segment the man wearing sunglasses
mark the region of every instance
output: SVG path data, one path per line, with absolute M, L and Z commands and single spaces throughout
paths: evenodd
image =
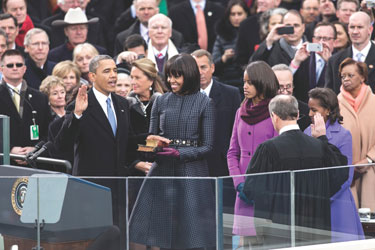
M 26 81 L 22 80 L 26 70 L 24 58 L 21 52 L 17 50 L 7 50 L 1 57 L 1 69 L 3 76 L 0 86 L 0 114 L 10 116 L 10 153 L 24 155 L 33 150 L 35 145 L 42 140 L 47 142 L 48 125 L 51 120 L 51 112 L 48 103 L 48 98 L 38 91 L 28 87 Z M 17 161 L 20 164 L 26 164 L 25 162 Z

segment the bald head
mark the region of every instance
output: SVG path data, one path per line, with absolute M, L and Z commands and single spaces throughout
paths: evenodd
M 367 13 L 363 12 L 354 12 L 349 19 L 348 32 L 353 45 L 356 49 L 361 51 L 369 42 L 373 28 L 371 24 L 371 19 L 369 15 Z

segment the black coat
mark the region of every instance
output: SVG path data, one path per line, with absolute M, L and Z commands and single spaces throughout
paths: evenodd
M 261 42 L 259 32 L 259 14 L 251 16 L 241 22 L 238 34 L 238 38 L 236 46 L 236 60 L 239 65 L 247 65 L 250 57 L 253 55 L 256 46 Z
M 127 38 L 131 35 L 135 34 L 139 34 L 140 36 L 140 24 L 139 20 L 137 20 L 127 29 L 121 32 L 116 36 L 114 52 L 114 55 L 117 55 L 123 51 L 124 43 Z M 172 34 L 171 39 L 174 44 L 177 48 L 181 48 L 183 46 L 184 40 L 184 39 L 181 33 L 173 29 L 172 30 Z
M 227 153 L 229 146 L 235 115 L 237 110 L 240 105 L 241 101 L 240 93 L 238 89 L 234 87 L 226 85 L 215 80 L 213 80 L 213 85 L 211 90 L 209 96 L 213 101 L 215 106 L 215 118 L 216 122 L 215 131 L 215 139 L 213 151 L 207 156 L 207 160 L 209 169 L 210 176 L 228 176 L 229 174 L 227 163 Z
M 280 41 L 278 41 L 274 42 L 272 47 L 269 51 L 267 48 L 266 41 L 263 41 L 260 45 L 258 49 L 254 52 L 249 61 L 249 63 L 254 61 L 258 61 L 259 60 L 264 61 L 270 65 L 271 67 L 277 64 L 284 64 L 289 65 L 292 59 L 287 53 L 280 45 Z
M 53 69 L 56 64 L 55 62 L 49 61 L 47 60 L 44 65 L 42 69 L 36 66 L 35 62 L 29 57 L 28 56 L 25 60 L 25 64 L 27 67 L 27 69 L 24 75 L 24 78 L 28 84 L 29 87 L 39 90 L 42 81 L 48 76 L 52 74 Z
M 315 79 L 316 70 L 316 65 L 315 54 L 313 53 L 312 52 L 311 56 L 302 62 L 297 70 L 293 76 L 293 77 L 294 90 L 293 91 L 294 95 L 297 99 L 307 103 L 308 101 L 308 92 L 311 88 L 310 87 L 310 81 L 313 76 Z M 325 83 L 325 73 L 327 65 L 327 63 L 326 62 L 318 80 L 317 83 L 316 87 L 324 87 Z
M 334 145 L 328 143 L 326 136 L 322 136 L 316 139 L 306 135 L 301 130 L 290 130 L 259 145 L 250 163 L 246 173 L 249 174 L 279 171 L 295 171 L 309 169 L 315 169 L 336 166 L 347 165 L 347 160 Z M 334 195 L 341 187 L 348 177 L 348 171 L 345 169 L 322 169 L 317 171 L 311 171 L 297 172 L 294 174 L 295 190 L 295 225 L 310 228 L 327 230 L 329 233 L 331 220 L 330 211 L 330 197 Z M 247 177 L 244 187 L 244 192 L 248 198 L 254 200 L 254 217 L 268 219 L 275 223 L 290 225 L 290 172 L 266 175 L 262 175 Z M 312 240 L 322 240 L 321 235 L 310 233 L 305 239 L 309 241 L 303 244 L 312 244 Z M 324 239 L 330 241 L 331 237 L 328 234 Z M 299 232 L 297 227 L 296 234 L 298 238 Z
M 117 132 L 115 137 L 110 126 L 108 119 L 91 89 L 88 94 L 88 106 L 80 119 L 77 119 L 72 112 L 67 113 L 61 129 L 55 139 L 55 143 L 58 149 L 65 152 L 74 144 L 75 149 L 74 158 L 73 175 L 82 176 L 113 176 L 126 175 L 127 154 L 130 131 L 129 109 L 128 102 L 122 97 L 112 94 L 112 98 L 117 120 Z M 72 103 L 68 110 L 74 110 L 74 103 Z
M 23 106 L 23 114 L 21 118 L 12 100 L 12 95 L 4 80 L 0 86 L 0 114 L 5 115 L 10 117 L 10 148 L 17 146 L 23 147 L 36 145 L 40 140 L 47 141 L 48 125 L 52 118 L 47 96 L 34 89 L 27 87 L 25 92 L 21 91 L 21 95 L 20 106 Z M 30 126 L 33 125 L 32 117 L 32 110 L 36 111 L 35 118 L 35 122 L 39 127 L 39 140 L 30 140 Z
M 181 32 L 183 36 L 186 43 L 197 44 L 198 42 L 198 37 L 196 25 L 196 20 L 194 12 L 189 0 L 187 0 L 170 9 L 169 16 L 173 23 L 173 28 Z M 207 28 L 208 42 L 208 51 L 211 52 L 216 38 L 216 33 L 214 28 L 216 23 L 224 14 L 224 8 L 220 5 L 215 2 L 207 1 L 204 10 L 206 24 Z
M 58 63 L 62 61 L 69 60 L 73 61 L 73 49 L 68 48 L 67 43 L 65 43 L 49 51 L 48 58 L 48 60 L 53 62 Z M 98 51 L 100 55 L 105 54 L 107 54 L 107 50 L 104 48 L 94 44 L 92 44 Z
M 334 92 L 338 94 L 340 92 L 341 80 L 339 76 L 339 65 L 344 59 L 348 57 L 352 58 L 353 56 L 352 48 L 351 46 L 337 53 L 330 58 L 328 62 L 325 77 L 325 87 L 331 88 Z M 374 69 L 375 63 L 375 46 L 371 41 L 371 46 L 368 54 L 365 60 L 368 68 L 368 81 L 366 82 L 371 88 L 374 93 L 375 89 L 375 67 Z
M 311 121 L 309 115 L 309 108 L 307 104 L 306 103 L 299 100 L 298 100 L 299 118 L 297 122 L 299 126 L 301 131 L 304 131 L 311 123 Z
M 58 12 L 58 13 L 43 20 L 42 25 L 48 30 L 46 30 L 49 36 L 50 44 L 51 49 L 55 48 L 63 44 L 67 41 L 64 31 L 64 27 L 53 27 L 52 22 L 56 20 L 64 20 L 64 18 L 66 13 L 62 11 Z M 101 18 L 99 18 L 99 22 L 87 25 L 89 28 L 87 36 L 87 42 L 93 44 L 97 44 L 103 47 L 107 48 L 109 40 L 109 36 L 108 31 L 109 29 L 107 23 Z M 86 13 L 88 20 L 96 16 L 90 15 L 90 13 Z

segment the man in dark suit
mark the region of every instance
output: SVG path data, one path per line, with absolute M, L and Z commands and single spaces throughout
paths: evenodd
M 237 63 L 243 66 L 247 65 L 250 57 L 251 57 L 255 50 L 255 47 L 261 42 L 259 32 L 259 25 L 260 27 L 259 21 L 260 15 L 264 12 L 270 9 L 278 7 L 281 1 L 282 0 L 276 0 L 272 1 L 262 1 L 263 4 L 261 5 L 258 4 L 257 10 L 257 14 L 250 16 L 241 23 L 238 32 L 238 37 L 236 47 L 236 52 L 235 59 Z
M 307 169 L 314 169 L 345 165 L 347 164 L 347 160 L 334 145 L 328 143 L 328 139 L 325 135 L 325 125 L 323 117 L 318 113 L 314 116 L 314 125 L 312 134 L 315 138 L 305 135 L 299 128 L 297 124 L 298 112 L 298 103 L 294 96 L 288 95 L 278 95 L 271 100 L 269 106 L 272 122 L 279 135 L 259 145 L 252 158 L 246 173 L 250 174 L 279 171 L 295 171 Z M 331 229 L 330 222 L 330 197 L 340 190 L 341 186 L 348 178 L 348 171 L 344 169 L 323 169 L 315 171 L 296 172 L 294 176 L 295 189 L 294 193 L 295 207 L 294 211 L 295 219 L 296 240 L 303 240 L 302 244 L 311 244 L 315 241 L 324 242 L 330 242 L 331 238 L 329 233 Z M 245 200 L 254 202 L 254 217 L 269 220 L 263 222 L 271 225 L 264 226 L 264 248 L 275 246 L 282 247 L 289 247 L 291 243 L 289 227 L 291 221 L 290 188 L 290 172 L 265 175 L 250 176 L 246 178 L 244 187 L 240 194 L 240 197 L 246 196 Z M 308 234 L 305 233 L 303 239 L 300 235 L 299 227 L 304 227 L 310 230 Z M 314 233 L 314 229 L 326 230 L 327 235 Z M 255 227 L 260 230 L 259 225 L 255 219 Z M 276 228 L 273 223 L 278 224 Z
M 47 60 L 49 49 L 49 39 L 47 34 L 44 30 L 37 28 L 33 28 L 27 32 L 24 41 L 25 51 L 28 55 L 25 60 L 27 68 L 24 78 L 30 87 L 34 88 L 38 90 L 41 83 L 47 76 L 52 74 L 52 70 L 57 63 Z
M 212 78 L 215 69 L 215 65 L 213 62 L 211 54 L 205 50 L 195 50 L 192 54 L 198 65 L 200 72 L 200 78 L 201 92 L 204 92 L 208 96 L 213 99 L 215 106 L 216 121 L 215 128 L 215 135 L 214 150 L 207 158 L 210 176 L 216 177 L 217 176 L 228 176 L 229 174 L 227 163 L 227 153 L 229 146 L 235 116 L 236 112 L 240 105 L 241 101 L 240 93 L 238 88 L 223 84 Z
M 192 44 L 198 44 L 198 34 L 196 21 L 197 5 L 203 10 L 207 33 L 207 50 L 211 52 L 216 38 L 216 34 L 214 28 L 216 23 L 224 14 L 224 8 L 218 3 L 207 0 L 208 1 L 196 0 L 185 0 L 185 1 L 171 8 L 169 12 L 169 16 L 173 23 L 173 27 L 177 30 L 182 33 L 185 42 Z
M 115 43 L 114 54 L 116 55 L 123 51 L 125 41 L 130 35 L 135 34 L 140 34 L 144 38 L 146 42 L 149 42 L 149 38 L 148 23 L 149 19 L 159 12 L 159 7 L 158 9 L 156 0 L 134 0 L 134 5 L 136 12 L 137 20 L 127 29 L 119 33 L 116 37 Z M 176 30 L 172 29 L 172 34 L 171 39 L 174 44 L 177 48 L 181 48 L 184 42 L 182 34 Z
M 47 97 L 41 93 L 27 86 L 27 82 L 22 79 L 26 70 L 24 59 L 22 53 L 17 50 L 8 50 L 1 56 L 1 69 L 3 73 L 3 78 L 0 87 L 0 114 L 10 116 L 10 152 L 16 154 L 24 155 L 33 150 L 35 145 L 42 140 L 46 142 L 49 123 L 52 119 Z
M 2 13 L 4 14 L 0 14 L 0 28 L 1 28 L 6 32 L 7 36 L 8 49 L 14 49 L 18 50 L 24 54 L 24 50 L 23 48 L 18 46 L 15 42 L 17 36 L 19 32 L 19 29 L 17 20 L 15 17 L 8 13 Z
M 274 26 L 269 33 L 264 41 L 260 45 L 251 57 L 249 62 L 260 60 L 264 61 L 270 65 L 271 67 L 277 64 L 283 63 L 288 65 L 294 57 L 297 49 L 302 46 L 302 44 L 305 40 L 303 36 L 305 28 L 302 17 L 298 11 L 294 10 L 290 10 L 283 16 L 283 24 L 279 24 Z M 294 34 L 282 35 L 278 34 L 277 29 L 284 26 L 294 26 Z
M 366 83 L 371 87 L 373 92 L 375 91 L 375 46 L 370 40 L 373 29 L 370 16 L 364 12 L 356 12 L 350 17 L 348 29 L 351 42 L 353 45 L 339 52 L 331 57 L 328 62 L 325 77 L 325 86 L 334 90 L 337 94 L 340 92 L 341 80 L 339 76 L 339 65 L 344 59 L 348 57 L 352 58 L 357 61 L 366 62 L 368 69 L 368 80 Z
M 94 86 L 87 94 L 87 86 L 82 86 L 79 91 L 75 102 L 67 108 L 72 111 L 66 114 L 61 128 L 55 139 L 55 144 L 58 150 L 65 152 L 74 146 L 74 158 L 73 175 L 82 176 L 128 176 L 128 171 L 125 167 L 130 161 L 127 153 L 133 148 L 129 142 L 132 138 L 129 117 L 129 108 L 127 100 L 115 94 L 114 94 L 117 77 L 117 68 L 113 59 L 106 55 L 100 55 L 93 58 L 90 63 L 89 70 L 90 68 L 89 77 Z M 125 204 L 126 193 L 124 180 L 99 179 L 95 179 L 94 182 L 111 188 L 112 192 L 112 196 L 114 223 L 121 228 L 121 238 L 122 246 L 124 246 L 124 239 L 126 223 Z
M 324 87 L 325 83 L 325 74 L 327 63 L 333 52 L 334 48 L 334 41 L 336 38 L 336 29 L 334 25 L 330 23 L 318 23 L 315 27 L 314 34 L 312 42 L 322 44 L 323 51 L 319 52 L 311 52 L 307 50 L 307 43 L 303 44 L 297 51 L 290 65 L 290 67 L 294 74 L 294 95 L 297 99 L 307 103 L 308 101 L 308 91 L 313 88 L 318 87 Z
M 289 95 L 294 95 L 294 91 L 295 87 L 293 81 L 293 74 L 291 69 L 285 64 L 278 64 L 271 67 L 274 72 L 278 80 L 279 84 L 279 89 L 278 94 Z M 303 131 L 311 124 L 311 121 L 309 115 L 309 108 L 307 104 L 307 103 L 297 99 L 298 102 L 299 118 L 297 122 L 302 132 Z
M 98 22 L 98 18 L 93 18 L 88 20 L 84 12 L 79 8 L 74 9 L 69 9 L 63 20 L 57 20 L 52 23 L 53 26 L 60 27 L 64 27 L 64 31 L 67 41 L 63 44 L 49 51 L 48 60 L 52 61 L 57 63 L 66 60 L 73 60 L 73 51 L 75 46 L 83 43 L 87 41 L 88 29 L 88 25 Z M 107 54 L 106 49 L 96 44 L 91 44 L 96 48 L 100 54 Z

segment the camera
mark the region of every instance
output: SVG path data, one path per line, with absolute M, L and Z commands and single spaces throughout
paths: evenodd
M 285 27 L 281 27 L 277 28 L 277 34 L 281 35 L 288 34 L 294 34 L 294 27 L 292 26 L 283 26 Z
M 308 52 L 322 52 L 323 50 L 322 44 L 318 43 L 308 43 L 306 48 Z
M 366 5 L 368 8 L 372 8 L 375 7 L 375 0 L 366 0 Z

